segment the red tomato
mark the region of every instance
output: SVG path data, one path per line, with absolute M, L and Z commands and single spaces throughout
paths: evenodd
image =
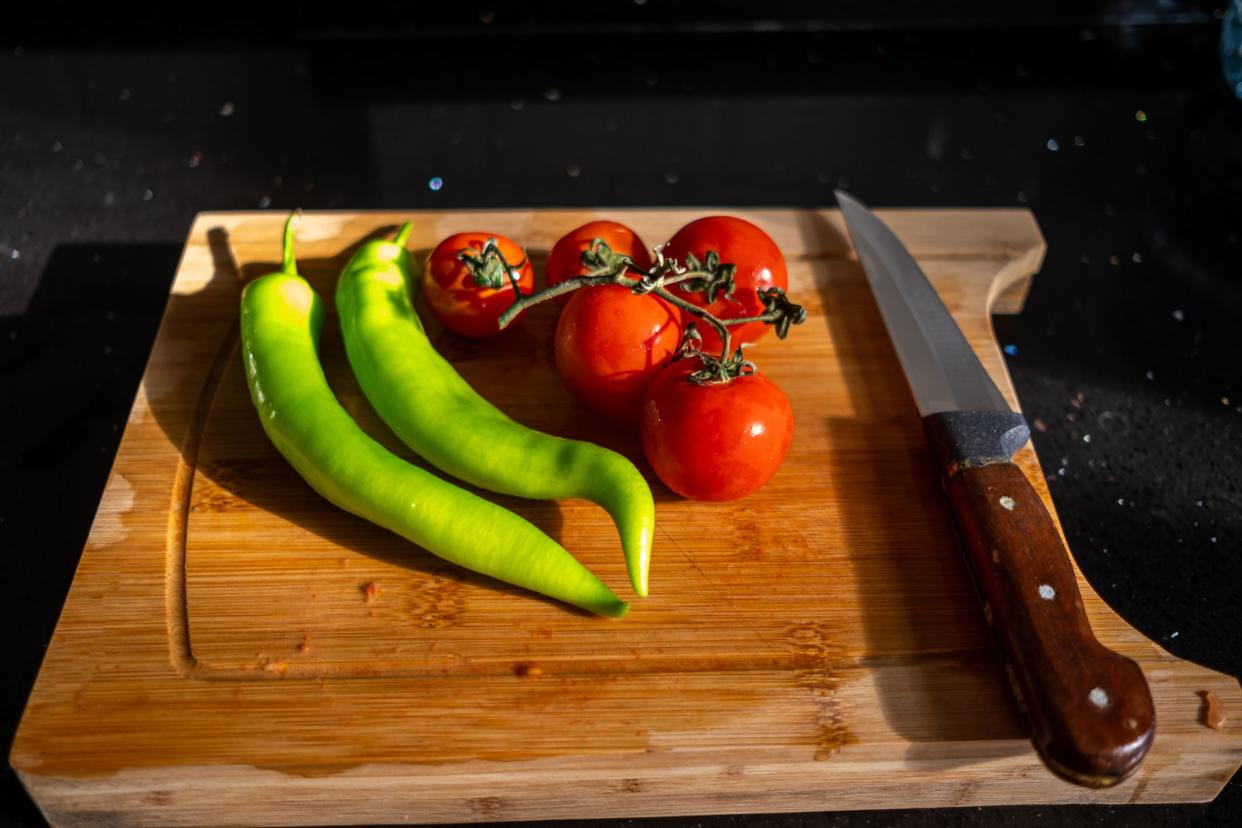
M 616 253 L 629 256 L 637 266 L 645 270 L 650 268 L 652 263 L 648 249 L 634 231 L 619 223 L 611 221 L 595 221 L 583 225 L 570 232 L 557 241 L 550 254 L 545 271 L 547 287 L 583 274 L 584 270 L 581 257 L 596 238 L 602 239 Z M 569 303 L 572 293 L 556 298 L 563 307 Z
M 619 284 L 577 289 L 559 318 L 555 339 L 555 359 L 559 373 L 572 394 L 583 404 L 620 422 L 633 423 L 637 421 L 644 390 L 677 349 L 681 338 L 678 310 L 659 298 L 649 295 L 635 295 Z
M 682 359 L 666 367 L 650 385 L 642 407 L 640 427 L 644 453 L 659 478 L 673 491 L 691 499 L 719 501 L 738 499 L 760 488 L 775 474 L 790 447 L 793 425 L 792 409 L 783 391 L 761 373 L 743 375 L 723 384 L 695 385 L 685 378 L 701 366 L 697 359 Z
M 765 310 L 758 296 L 758 290 L 775 286 L 785 290 L 788 284 L 786 263 L 777 245 L 765 232 L 753 224 L 740 218 L 725 216 L 712 216 L 694 220 L 679 230 L 663 249 L 664 255 L 676 259 L 683 264 L 690 252 L 702 263 L 709 251 L 716 251 L 722 264 L 734 264 L 737 268 L 734 280 L 733 302 L 720 294 L 706 309 L 721 320 L 761 315 Z M 729 327 L 732 349 L 743 343 L 755 342 L 772 327 L 761 322 Z M 703 336 L 703 350 L 716 355 L 721 347 L 719 337 L 711 325 L 699 320 L 695 326 Z M 672 285 L 668 290 L 700 307 L 706 305 L 703 293 L 684 290 L 681 285 Z M 683 325 L 696 317 L 691 314 L 683 312 Z
M 513 241 L 497 234 L 481 232 L 457 233 L 442 241 L 431 253 L 422 274 L 422 289 L 428 305 L 435 317 L 448 329 L 467 337 L 487 337 L 499 334 L 498 317 L 516 301 L 512 286 L 501 265 L 498 270 L 505 280 L 501 287 L 493 288 L 478 284 L 469 265 L 458 258 L 460 251 L 468 249 L 479 258 L 489 238 L 494 238 L 507 263 L 519 273 L 519 285 L 523 293 L 531 293 L 534 285 L 533 269 L 524 251 Z

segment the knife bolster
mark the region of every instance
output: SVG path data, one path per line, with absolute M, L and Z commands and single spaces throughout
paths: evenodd
M 939 465 L 951 474 L 959 469 L 978 467 L 1000 462 L 1008 462 L 1030 437 L 1029 427 L 1021 414 L 1009 411 L 948 411 L 929 414 L 922 419 L 927 441 Z

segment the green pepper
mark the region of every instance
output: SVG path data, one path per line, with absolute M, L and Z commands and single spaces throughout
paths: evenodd
M 517 423 L 478 394 L 432 346 L 411 301 L 411 257 L 404 244 L 410 228 L 407 223 L 394 241 L 374 240 L 363 245 L 346 265 L 336 288 L 336 303 L 348 359 L 364 394 L 387 425 L 411 449 L 444 472 L 479 487 L 501 493 L 536 499 L 582 498 L 599 504 L 610 514 L 619 531 L 632 587 L 638 596 L 647 596 L 650 554 L 654 525 L 654 505 L 650 489 L 640 472 L 623 456 L 594 444 L 544 434 Z
M 339 507 L 390 530 L 455 564 L 603 615 L 623 616 L 629 607 L 566 550 L 525 519 L 401 459 L 363 432 L 338 402 L 326 380 L 317 354 L 325 307 L 311 286 L 296 273 L 292 242 L 295 215 L 285 225 L 283 269 L 247 284 L 241 296 L 241 344 L 247 382 L 264 430 L 277 449 L 317 492 Z

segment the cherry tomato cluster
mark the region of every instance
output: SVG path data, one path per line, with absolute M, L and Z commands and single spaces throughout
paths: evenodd
M 689 222 L 652 256 L 635 231 L 614 221 L 594 221 L 569 232 L 552 247 L 545 272 L 547 290 L 586 276 L 592 284 L 555 296 L 562 306 L 554 344 L 557 370 L 575 399 L 612 422 L 639 427 L 645 456 L 660 479 L 674 492 L 697 500 L 733 500 L 757 490 L 773 476 L 789 449 L 794 421 L 785 393 L 742 358 L 741 346 L 758 341 L 771 327 L 773 303 L 783 300 L 788 278 L 784 257 L 772 239 L 756 225 L 736 217 L 712 216 Z M 522 312 L 534 287 L 533 271 L 524 250 L 511 240 L 495 234 L 465 233 L 446 238 L 431 254 L 423 273 L 423 288 L 429 308 L 446 328 L 466 336 L 492 336 Z M 726 344 L 708 315 L 727 327 Z M 600 273 L 629 276 L 610 283 Z M 783 337 L 790 320 L 777 330 Z

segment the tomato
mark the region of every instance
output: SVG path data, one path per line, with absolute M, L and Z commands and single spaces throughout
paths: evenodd
M 493 274 L 504 281 L 497 288 L 478 284 L 471 266 L 457 257 L 462 250 L 470 250 L 475 258 L 481 258 L 488 240 L 495 237 L 498 250 L 519 275 L 518 282 L 523 293 L 532 293 L 534 285 L 533 269 L 523 249 L 513 241 L 497 234 L 481 232 L 458 233 L 445 239 L 430 254 L 422 275 L 422 291 L 434 316 L 448 329 L 467 337 L 489 337 L 499 333 L 498 318 L 515 300 L 512 284 L 501 265 L 494 266 Z
M 732 301 L 721 294 L 708 306 L 702 292 L 691 292 L 678 283 L 669 287 L 670 292 L 708 310 L 720 319 L 760 316 L 766 310 L 758 296 L 759 290 L 775 286 L 787 290 L 788 278 L 785 260 L 775 242 L 760 228 L 740 218 L 725 216 L 712 216 L 694 220 L 679 230 L 663 249 L 664 256 L 677 259 L 684 266 L 688 254 L 692 254 L 702 263 L 710 250 L 717 253 L 722 264 L 735 264 L 736 268 Z M 758 322 L 729 327 L 732 349 L 741 344 L 755 342 L 767 332 L 769 325 Z M 700 320 L 695 326 L 703 336 L 702 350 L 715 354 L 722 348 L 719 337 L 712 326 Z M 683 325 L 695 317 L 683 311 Z
M 622 224 L 607 220 L 590 222 L 571 231 L 556 242 L 550 254 L 545 271 L 547 287 L 581 275 L 584 271 L 581 257 L 596 238 L 602 239 L 615 253 L 629 256 L 637 266 L 645 270 L 650 269 L 652 263 L 648 249 L 634 231 Z M 568 303 L 572 294 L 556 297 L 563 308 Z
M 659 298 L 649 295 L 636 295 L 618 284 L 578 289 L 560 316 L 555 335 L 555 360 L 559 373 L 572 394 L 585 405 L 619 422 L 636 423 L 643 395 L 651 380 L 670 359 L 679 346 L 681 334 L 678 310 Z
M 790 404 L 780 388 L 761 373 L 743 375 L 723 384 L 695 385 L 686 376 L 702 367 L 698 360 L 688 358 L 672 363 L 653 380 L 644 398 L 640 426 L 644 454 L 660 479 L 673 491 L 691 499 L 719 501 L 738 499 L 760 488 L 774 475 L 788 451 L 792 439 L 793 419 Z

